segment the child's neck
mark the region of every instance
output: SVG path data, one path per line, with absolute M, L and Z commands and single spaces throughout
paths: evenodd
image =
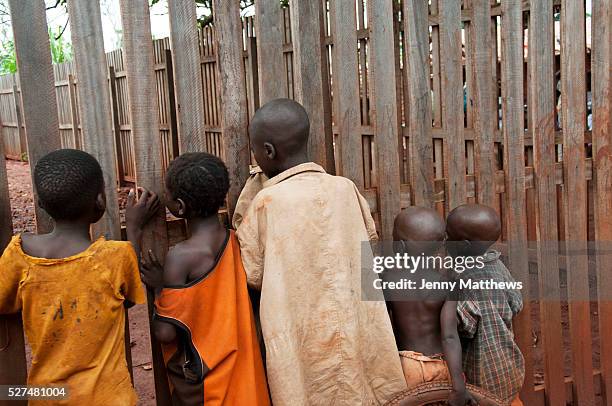
M 54 237 L 59 237 L 71 239 L 79 239 L 90 240 L 90 225 L 88 222 L 76 221 L 68 221 L 60 220 L 55 222 L 54 227 L 50 235 Z
M 187 227 L 192 238 L 197 236 L 210 235 L 218 232 L 225 231 L 225 227 L 220 222 L 216 214 L 211 216 L 203 218 L 201 217 L 196 217 L 187 219 Z

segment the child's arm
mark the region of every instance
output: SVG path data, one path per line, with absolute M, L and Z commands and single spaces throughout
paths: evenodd
M 125 215 L 126 223 L 126 231 L 127 237 L 136 252 L 138 259 L 140 259 L 141 253 L 141 244 L 144 227 L 149 221 L 158 211 L 160 207 L 160 201 L 158 197 L 155 193 L 151 192 L 144 188 L 137 188 L 141 197 L 137 198 L 135 189 L 131 189 L 128 195 Z
M 470 403 L 470 397 L 466 389 L 462 368 L 462 351 L 461 344 L 457 330 L 457 301 L 447 300 L 443 306 L 441 312 L 441 318 L 442 346 L 450 374 L 453 390 L 448 400 L 449 405 L 456 406 L 462 406 Z
M 179 286 L 185 284 L 187 280 L 188 269 L 181 260 L 181 255 L 176 255 L 171 249 L 167 255 L 165 265 L 162 265 L 150 249 L 147 255 L 143 255 L 142 272 L 142 280 L 148 288 L 154 290 L 156 298 L 160 295 L 164 286 Z M 177 335 L 176 327 L 169 323 L 155 319 L 152 321 L 153 329 L 156 339 L 163 343 L 173 342 Z

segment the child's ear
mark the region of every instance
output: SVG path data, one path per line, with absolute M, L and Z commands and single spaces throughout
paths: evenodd
M 99 192 L 96 198 L 96 209 L 100 211 L 101 212 L 105 212 L 106 210 L 106 200 L 105 193 L 103 192 Z
M 176 199 L 176 200 L 178 208 L 178 213 L 180 217 L 185 216 L 185 215 L 187 211 L 187 207 L 184 201 L 180 198 Z
M 274 160 L 277 154 L 276 150 L 274 145 L 268 142 L 264 142 L 263 146 L 266 157 L 271 160 Z

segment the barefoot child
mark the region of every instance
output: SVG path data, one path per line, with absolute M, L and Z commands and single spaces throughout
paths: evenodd
M 207 153 L 188 153 L 180 156 L 171 163 L 166 176 L 166 205 L 176 217 L 185 218 L 190 235 L 188 239 L 178 244 L 169 251 L 163 269 L 150 252 L 143 266 L 143 281 L 156 291 L 156 313 L 154 319 L 154 334 L 162 344 L 170 382 L 173 388 L 172 395 L 174 405 L 270 405 L 263 366 L 256 336 L 254 322 L 238 245 L 234 233 L 220 223 L 217 210 L 222 206 L 229 187 L 228 172 L 221 159 Z
M 468 404 L 471 400 L 467 391 L 462 371 L 461 345 L 457 331 L 457 303 L 452 297 L 451 292 L 440 290 L 421 290 L 412 293 L 391 291 L 386 293 L 391 314 L 402 366 L 408 389 L 423 383 L 435 381 L 450 381 L 453 388 L 447 403 L 452 406 L 462 406 Z M 411 207 L 402 211 L 396 218 L 394 224 L 394 241 L 401 242 L 399 252 L 413 256 L 435 256 L 443 245 L 445 236 L 445 222 L 434 209 L 420 207 Z M 414 280 L 420 287 L 420 280 L 439 281 L 446 279 L 438 270 L 424 266 L 412 273 L 406 270 L 390 269 L 383 273 L 383 281 L 398 281 L 402 279 Z
M 462 290 L 457 310 L 459 321 L 459 329 L 463 345 L 463 367 L 468 383 L 484 388 L 512 405 L 522 405 L 518 395 L 523 384 L 525 374 L 523 357 L 514 339 L 512 328 L 512 319 L 522 308 L 522 297 L 519 290 L 505 289 L 467 289 Z M 466 204 L 456 208 L 449 213 L 447 220 L 448 251 L 452 256 L 475 257 L 482 256 L 484 267 L 472 267 L 460 275 L 460 279 L 476 284 L 482 281 L 505 282 L 516 282 L 501 260 L 499 252 L 489 250 L 490 246 L 499 238 L 501 231 L 501 223 L 496 211 L 486 205 Z
M 55 385 L 68 387 L 68 398 L 64 401 L 49 401 L 48 404 L 91 405 L 136 405 L 137 397 L 131 383 L 125 356 L 124 327 L 125 320 L 124 305 L 144 303 L 145 297 L 140 281 L 137 256 L 129 242 L 107 241 L 102 237 L 92 243 L 90 237 L 90 225 L 101 219 L 106 207 L 103 174 L 99 164 L 90 154 L 76 150 L 58 150 L 41 158 L 35 168 L 33 180 L 38 194 L 38 203 L 54 220 L 54 228 L 51 233 L 39 235 L 29 234 L 15 235 L 0 259 L 0 314 L 21 312 L 26 335 L 32 350 L 32 362 L 28 378 L 28 385 Z M 138 245 L 139 231 L 156 209 L 155 196 L 145 195 L 137 204 L 140 211 L 137 216 L 129 206 L 126 216 Z
M 369 302 L 361 300 L 361 243 L 377 237 L 368 205 L 351 180 L 326 174 L 323 168 L 308 160 L 307 145 L 309 133 L 309 119 L 302 105 L 287 99 L 277 99 L 268 103 L 256 112 L 250 127 L 251 145 L 258 164 L 269 179 L 251 203 L 237 232 L 248 281 L 251 286 L 261 290 L 260 316 L 266 348 L 268 380 L 274 405 L 383 404 L 395 394 L 406 388 L 390 323 L 383 300 Z

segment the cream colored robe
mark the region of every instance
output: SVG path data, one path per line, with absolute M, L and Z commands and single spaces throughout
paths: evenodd
M 349 179 L 328 175 L 318 164 L 306 163 L 290 169 L 265 182 L 249 207 L 237 232 L 241 247 L 242 258 L 249 285 L 261 289 L 260 314 L 266 350 L 268 380 L 274 405 L 382 405 L 396 393 L 406 388 L 397 349 L 383 298 L 369 302 L 361 300 L 361 250 L 364 242 L 376 238 L 376 231 L 367 203 Z

